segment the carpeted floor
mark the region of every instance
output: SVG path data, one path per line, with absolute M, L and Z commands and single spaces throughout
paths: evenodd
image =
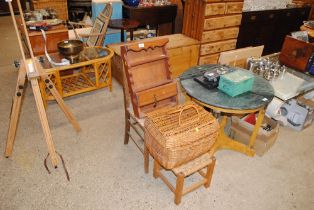
M 314 209 L 314 124 L 300 133 L 281 126 L 278 139 L 270 151 L 263 156 L 251 158 L 236 152 L 224 150 L 216 153 L 217 162 L 210 189 L 201 188 L 183 197 L 182 203 L 177 207 L 173 202 L 173 195 L 167 187 L 158 179 L 153 179 L 151 166 L 149 175 L 144 174 L 142 156 L 132 142 L 128 145 L 123 145 L 124 127 L 123 96 L 121 87 L 114 81 L 113 93 L 104 89 L 71 97 L 65 99 L 66 104 L 70 107 L 82 127 L 82 132 L 78 134 L 74 131 L 55 102 L 50 102 L 47 110 L 50 126 L 57 151 L 63 155 L 71 178 L 71 182 L 67 181 L 61 165 L 49 175 L 44 167 L 43 161 L 47 154 L 47 150 L 30 85 L 28 87 L 24 102 L 15 143 L 13 156 L 7 159 L 0 155 L 0 209 L 6 210 L 15 209 L 168 209 L 223 209 L 256 210 L 275 209 L 279 210 L 296 209 Z M 0 57 L 0 151 L 4 152 L 12 97 L 16 83 L 17 71 L 12 64 L 14 59 L 18 60 L 20 56 L 10 17 L 0 17 L 1 44 Z

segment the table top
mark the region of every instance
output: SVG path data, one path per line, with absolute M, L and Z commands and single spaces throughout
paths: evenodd
M 180 76 L 180 81 L 182 86 L 185 90 L 189 96 L 207 105 L 223 109 L 234 110 L 252 110 L 259 109 L 267 105 L 271 101 L 274 96 L 274 92 L 273 88 L 269 82 L 261 77 L 254 75 L 254 79 L 253 88 L 250 92 L 244 93 L 236 97 L 232 97 L 219 90 L 218 88 L 208 89 L 203 86 L 194 80 L 193 78 L 202 75 L 206 72 L 217 71 L 215 70 L 223 65 L 213 64 L 215 65 L 204 65 L 192 67 L 185 72 Z
M 137 28 L 140 24 L 138 21 L 130 19 L 113 19 L 109 21 L 109 25 L 107 25 L 111 28 L 118 29 L 124 29 L 124 30 Z
M 37 56 L 36 58 L 38 58 L 40 62 L 42 67 L 48 72 L 58 70 L 68 69 L 77 67 L 94 63 L 100 61 L 105 58 L 110 58 L 113 56 L 114 52 L 110 49 L 103 47 L 85 47 L 80 53 L 78 59 L 78 61 L 72 64 L 63 66 L 54 66 L 50 63 L 45 55 L 41 56 Z M 60 63 L 62 59 L 66 57 L 59 53 L 50 53 L 49 55 L 52 59 L 55 62 Z

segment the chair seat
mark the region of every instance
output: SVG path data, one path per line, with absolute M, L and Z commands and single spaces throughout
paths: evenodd
M 137 118 L 134 113 L 132 105 L 127 108 L 127 109 L 133 119 L 138 123 L 139 123 L 142 128 L 144 128 L 144 126 L 145 118 Z
M 209 165 L 212 161 L 211 157 L 207 152 L 199 157 L 194 159 L 195 160 L 190 161 L 187 163 L 179 166 L 171 170 L 173 171 L 173 172 L 176 176 L 180 174 L 181 172 L 184 176 L 188 176 L 200 170 Z

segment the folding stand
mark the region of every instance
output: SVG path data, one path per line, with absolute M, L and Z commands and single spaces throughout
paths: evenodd
M 56 89 L 53 82 L 50 80 L 49 76 L 45 73 L 40 65 L 34 56 L 29 39 L 22 10 L 21 5 L 19 0 L 17 0 L 19 10 L 23 25 L 28 47 L 30 52 L 31 58 L 26 60 L 25 56 L 24 51 L 21 39 L 14 16 L 14 14 L 11 2 L 13 0 L 6 0 L 8 3 L 13 22 L 17 36 L 20 49 L 22 56 L 22 60 L 19 71 L 16 88 L 15 94 L 13 100 L 12 108 L 10 117 L 10 121 L 5 152 L 5 156 L 8 157 L 12 155 L 12 152 L 17 128 L 22 102 L 23 96 L 25 92 L 26 75 L 31 84 L 36 104 L 37 109 L 44 134 L 50 157 L 53 166 L 57 169 L 58 160 L 50 130 L 46 113 L 41 95 L 39 86 L 38 81 L 40 79 L 44 81 L 46 86 L 51 93 L 55 98 L 59 105 L 61 109 L 77 132 L 81 130 L 80 126 L 67 106 L 65 105 L 63 100 Z

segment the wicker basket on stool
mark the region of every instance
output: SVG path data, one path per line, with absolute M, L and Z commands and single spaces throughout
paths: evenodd
M 202 185 L 209 186 L 210 181 L 215 162 L 214 157 L 210 156 L 208 153 L 215 142 L 218 135 L 219 125 L 216 119 L 208 112 L 198 105 L 193 102 L 188 102 L 187 104 L 159 109 L 155 111 L 148 113 L 145 120 L 145 148 L 154 157 L 154 177 L 160 177 L 175 194 L 175 203 L 178 204 L 181 200 L 181 196 L 197 188 Z M 205 179 L 184 191 L 183 189 L 183 178 L 190 175 L 198 171 Z M 175 189 L 166 178 L 160 172 L 160 167 L 167 169 L 171 169 L 173 173 L 177 176 L 177 182 Z M 207 167 L 207 173 L 202 173 L 201 169 Z

